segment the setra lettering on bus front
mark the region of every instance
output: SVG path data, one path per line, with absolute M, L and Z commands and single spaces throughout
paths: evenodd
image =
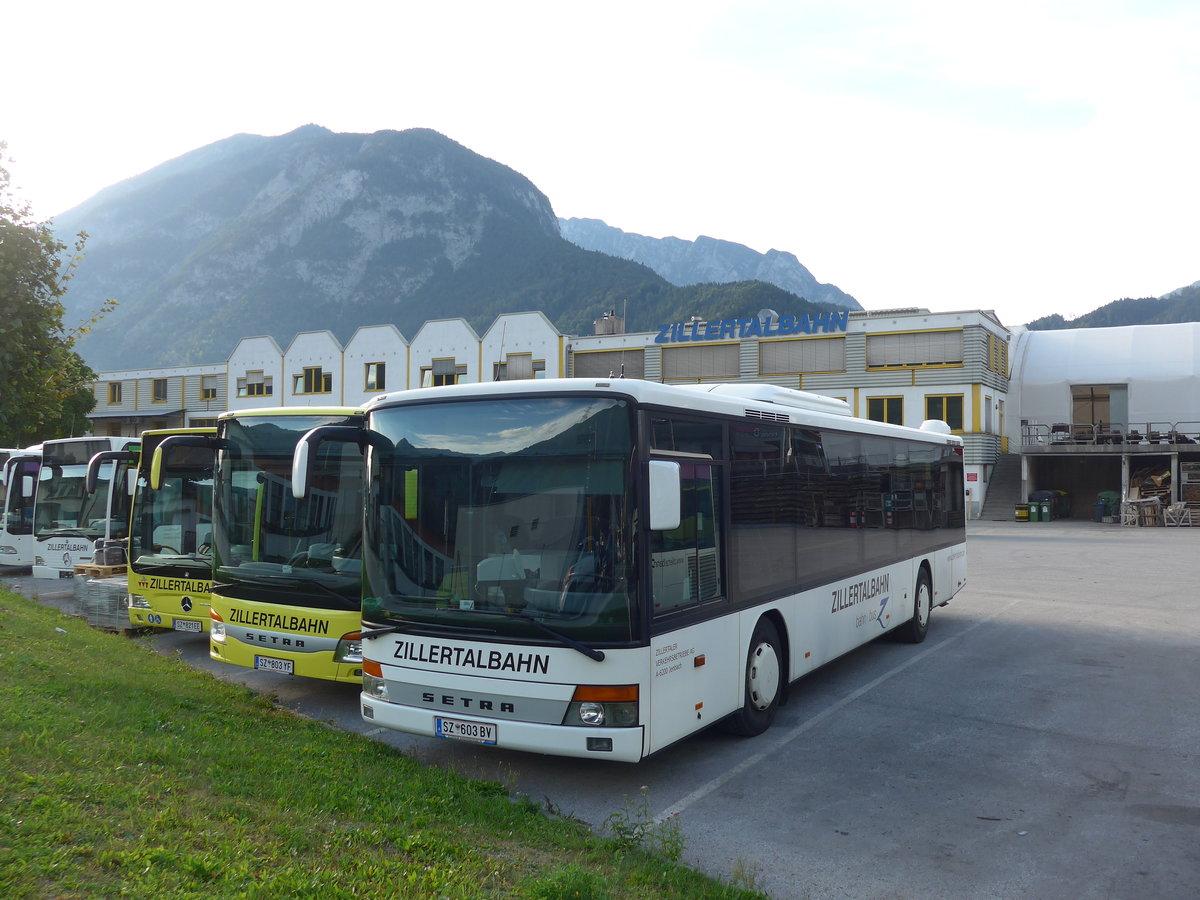
M 476 700 L 470 697 L 457 697 L 453 695 L 440 695 L 440 699 L 434 692 L 422 692 L 421 697 L 422 702 L 428 704 L 437 704 L 468 709 L 473 708 L 478 711 L 487 712 L 515 713 L 515 705 L 510 702 L 495 702 L 490 700 L 480 699 Z

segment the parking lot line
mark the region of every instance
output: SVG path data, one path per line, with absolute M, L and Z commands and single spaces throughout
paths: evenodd
M 994 620 L 1027 598 L 1019 598 L 1003 605 L 990 614 L 975 621 L 960 632 L 933 646 L 926 648 L 802 722 L 777 734 L 768 734 L 766 743 L 759 750 L 722 774 L 697 788 L 658 814 L 654 820 L 660 824 L 680 813 L 781 749 L 785 745 L 801 736 L 875 688 L 933 654 L 960 641 L 977 628 Z

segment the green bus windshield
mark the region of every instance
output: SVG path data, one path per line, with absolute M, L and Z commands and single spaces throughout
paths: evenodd
M 132 518 L 130 560 L 134 571 L 155 571 L 161 574 L 173 569 L 191 570 L 198 566 L 211 567 L 213 530 L 212 509 L 214 454 L 209 448 L 184 447 L 173 450 L 158 491 L 149 485 L 149 450 L 143 455 L 136 488 Z
M 313 478 L 308 495 L 300 501 L 292 497 L 290 480 L 293 451 L 301 436 L 318 425 L 345 425 L 351 421 L 343 415 L 279 415 L 229 418 L 220 422 L 222 447 L 217 468 L 213 511 L 214 590 L 231 597 L 323 609 L 359 609 L 361 598 L 362 456 L 356 444 L 323 443 L 317 452 Z

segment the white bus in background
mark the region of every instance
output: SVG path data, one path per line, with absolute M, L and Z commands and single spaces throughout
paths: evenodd
M 41 454 L 41 445 L 36 445 L 22 450 L 4 451 L 9 454 L 3 465 L 3 484 L 0 488 L 0 567 L 30 567 L 33 562 L 33 510 L 36 493 Z
M 98 541 L 127 541 L 133 480 L 132 473 L 136 472 L 138 440 L 125 437 L 79 437 L 44 441 L 33 514 L 34 556 L 32 571 L 35 578 L 72 578 L 75 565 L 91 563 Z M 91 494 L 86 489 L 88 463 L 96 453 L 111 453 L 113 458 L 98 469 L 98 489 Z
M 308 458 L 326 440 L 356 441 L 368 447 L 364 559 L 362 715 L 373 724 L 422 735 L 550 754 L 637 762 L 714 723 L 748 736 L 767 729 L 795 679 L 888 631 L 913 643 L 924 638 L 932 607 L 945 604 L 966 582 L 966 555 L 962 442 L 940 421 L 920 430 L 853 418 L 843 402 L 764 384 L 672 386 L 632 379 L 563 379 L 448 386 L 380 396 L 366 405 L 365 435 L 346 429 L 313 429 L 297 447 L 292 488 L 298 497 L 308 489 Z

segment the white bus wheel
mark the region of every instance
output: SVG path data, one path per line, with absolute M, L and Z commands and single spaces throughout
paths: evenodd
M 920 568 L 915 588 L 913 615 L 911 619 L 897 629 L 896 635 L 899 640 L 910 643 L 920 643 L 925 639 L 928 629 L 930 614 L 932 606 L 932 590 L 930 578 L 926 569 Z
M 783 656 L 779 634 L 774 624 L 768 618 L 762 618 L 757 623 L 748 648 L 745 675 L 745 699 L 742 708 L 725 721 L 724 726 L 733 733 L 748 736 L 760 734 L 769 728 L 776 714 L 783 684 Z

